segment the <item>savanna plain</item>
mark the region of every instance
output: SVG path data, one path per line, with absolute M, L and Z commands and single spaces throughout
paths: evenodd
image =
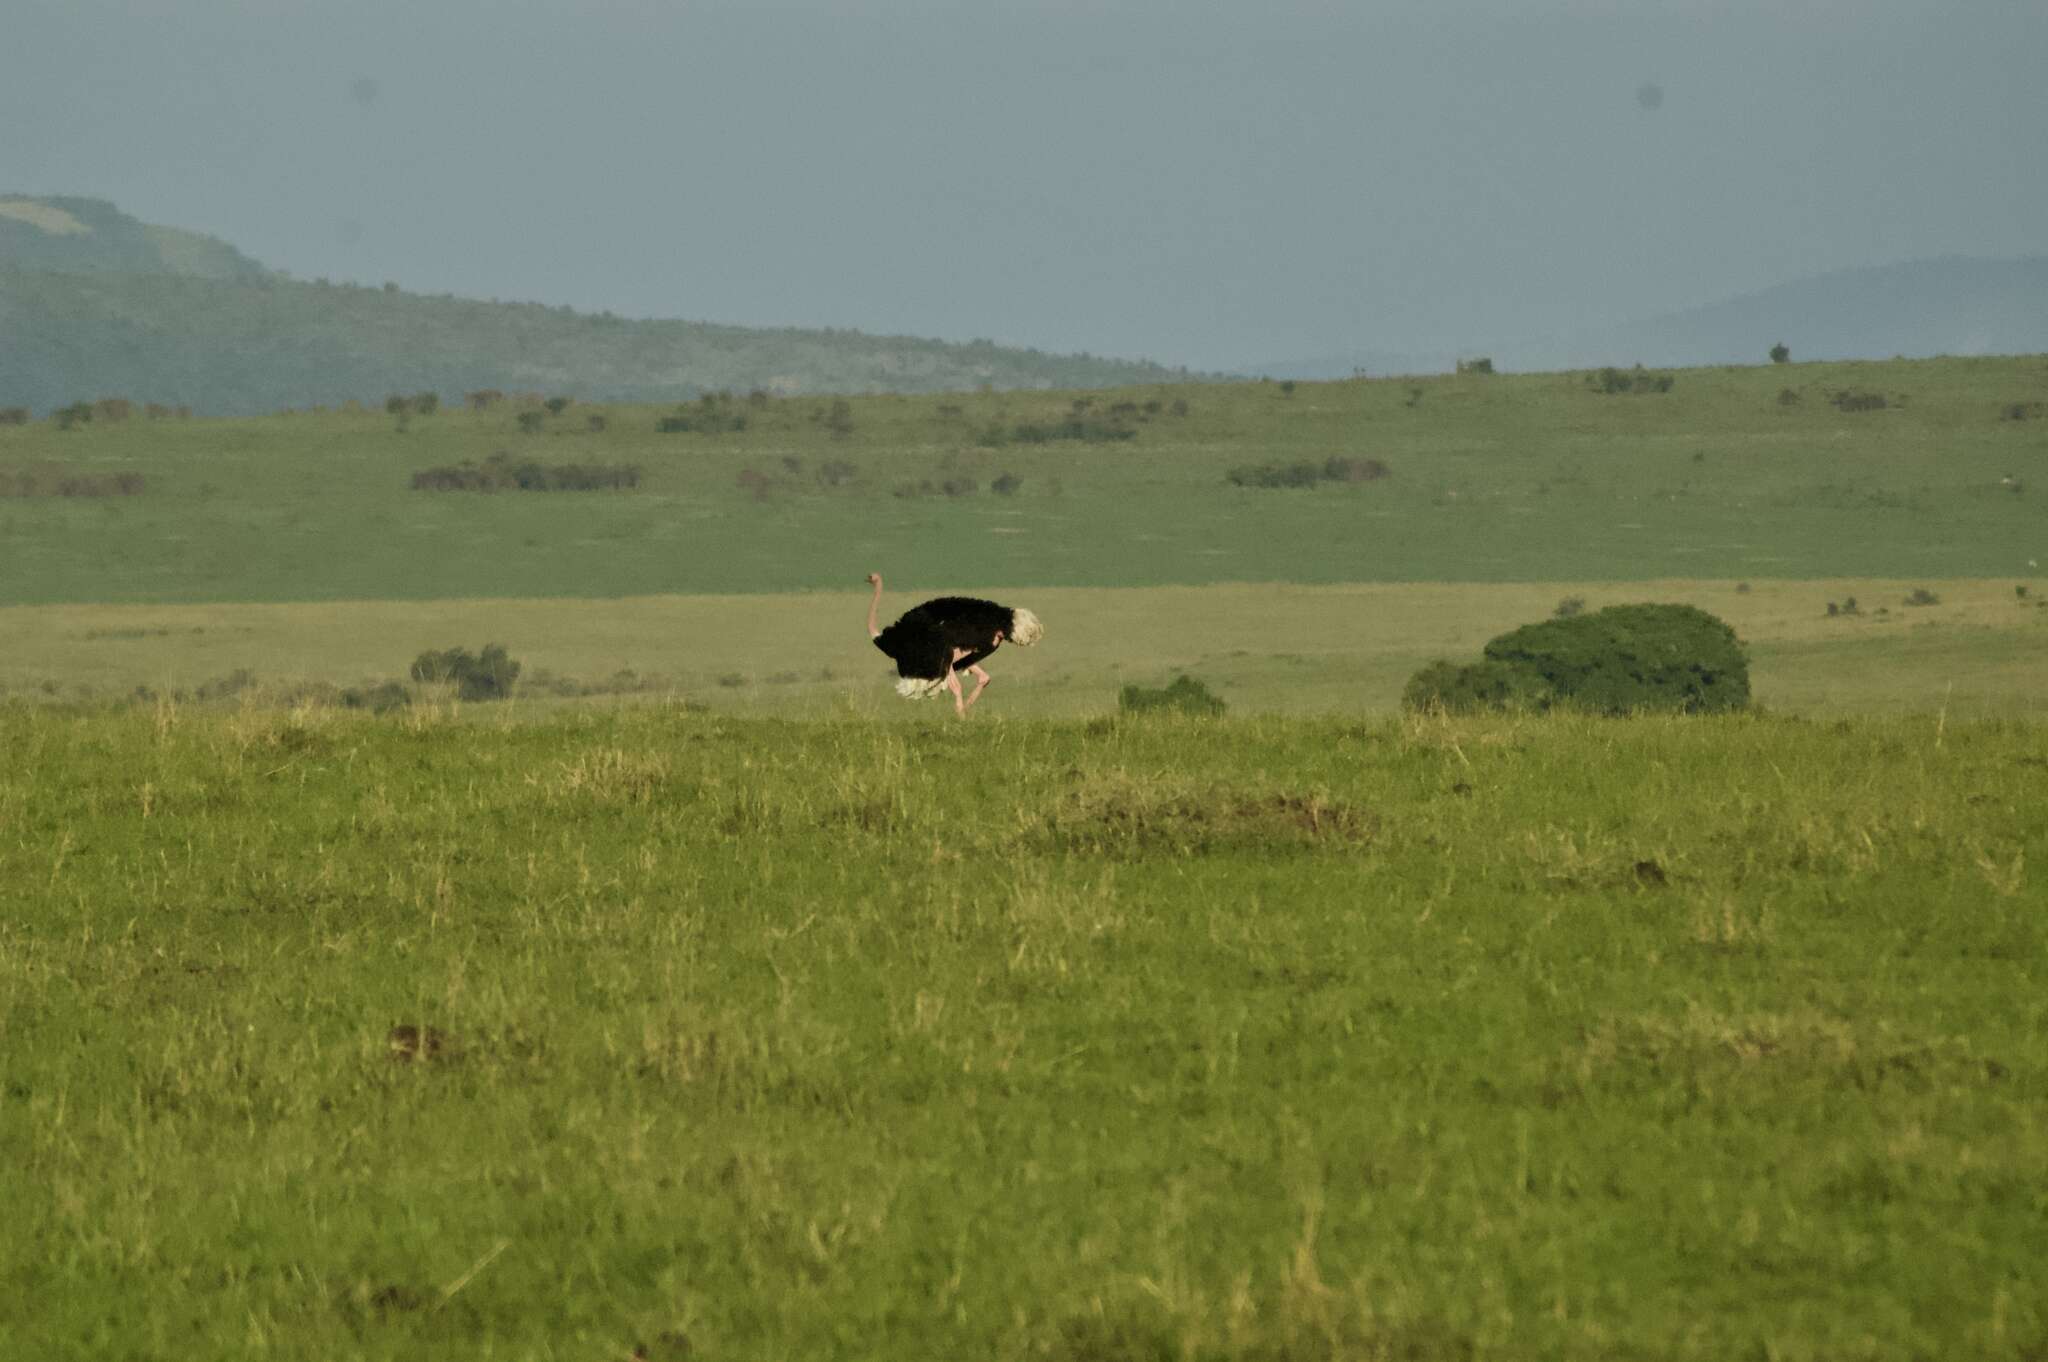
M 2048 361 L 2036 358 L 1678 371 L 1669 385 L 1566 373 L 853 400 L 741 396 L 680 411 L 559 404 L 0 426 L 0 902 L 0 1338 L 19 1357 L 2036 1358 L 2048 1351 L 2048 920 L 2034 870 L 2048 850 L 2047 613 L 2036 605 Z M 1648 599 L 1701 604 L 1745 637 L 1760 710 L 1708 718 L 1399 714 L 1406 673 L 1561 607 Z M 1038 609 L 1047 641 L 995 655 L 996 685 L 968 721 L 895 700 L 859 625 L 866 569 L 889 574 L 893 605 L 959 587 Z M 419 651 L 491 641 L 526 663 L 512 700 L 470 703 L 406 676 Z M 1117 713 L 1117 686 L 1183 671 L 1210 681 L 1232 710 L 1219 720 Z M 602 490 L 518 490 L 493 471 L 521 467 L 633 470 Z M 380 714 L 346 707 L 342 688 L 392 680 L 408 701 Z

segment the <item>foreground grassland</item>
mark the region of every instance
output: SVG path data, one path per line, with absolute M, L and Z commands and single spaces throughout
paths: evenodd
M 1756 700 L 1772 710 L 1813 716 L 1913 712 L 1984 717 L 2048 716 L 2048 594 L 2013 582 L 1918 580 L 1454 584 L 1022 589 L 1001 595 L 1039 611 L 1051 631 L 1040 648 L 1002 650 L 984 715 L 1081 717 L 1113 711 L 1121 684 L 1159 685 L 1181 671 L 1201 677 L 1239 713 L 1354 714 L 1394 710 L 1407 677 L 1434 658 L 1475 659 L 1486 640 L 1579 598 L 1587 609 L 1644 600 L 1694 603 L 1730 623 L 1749 647 Z M 852 713 L 909 721 L 933 717 L 890 693 L 891 667 L 865 639 L 866 589 L 856 583 L 836 593 L 760 596 L 145 606 L 61 606 L 0 608 L 0 694 L 60 702 L 205 692 L 221 705 L 294 704 L 309 682 L 351 687 L 400 677 L 423 650 L 501 642 L 529 670 L 513 708 L 523 713 L 580 690 L 628 703 L 678 699 L 721 712 L 816 717 Z M 251 683 L 225 695 L 225 681 L 244 669 Z M 1857 614 L 1828 616 L 1826 606 L 1854 600 Z M 1934 605 L 1906 606 L 1916 590 L 1936 596 Z M 892 611 L 917 598 L 897 592 L 884 603 Z
M 10 1350 L 27 1358 L 653 1358 L 2033 1358 L 2048 1348 L 2039 1235 L 2048 1206 L 2048 927 L 2036 878 L 2048 850 L 2048 726 L 1935 719 L 1639 721 L 789 722 L 646 709 L 505 722 L 161 709 L 83 716 L 0 708 L 0 1206 L 0 1285 Z M 399 1027 L 435 1028 L 439 1049 L 411 1059 Z
M 1346 383 L 1173 385 L 1095 392 L 856 397 L 836 417 L 828 398 L 736 400 L 744 431 L 659 434 L 670 407 L 450 410 L 400 421 L 379 411 L 307 413 L 232 421 L 100 420 L 65 431 L 48 420 L 0 428 L 0 479 L 142 476 L 139 495 L 0 497 L 0 604 L 604 597 L 809 591 L 836 588 L 877 567 L 903 583 L 1123 587 L 1242 582 L 1587 582 L 1661 579 L 2018 578 L 2048 554 L 2048 359 L 2033 357 L 1681 370 L 1668 393 L 1603 394 L 1581 373 L 1364 380 Z M 502 452 L 548 465 L 638 466 L 634 490 L 495 494 L 411 491 L 414 474 Z M 1389 476 L 1299 489 L 1232 486 L 1233 468 L 1378 460 Z M 1018 427 L 1057 428 L 1072 420 L 1135 430 L 1130 440 L 1020 442 Z M 1830 399 L 1847 392 L 1884 408 L 1843 411 Z

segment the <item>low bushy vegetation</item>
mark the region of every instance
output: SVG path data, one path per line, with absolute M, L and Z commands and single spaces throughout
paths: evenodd
M 1893 404 L 1882 392 L 1851 389 L 1835 390 L 1828 394 L 1828 400 L 1839 412 L 1850 413 L 1884 410 Z
M 1164 687 L 1147 687 L 1136 683 L 1124 684 L 1119 694 L 1119 711 L 1126 714 L 1167 712 L 1200 717 L 1222 716 L 1227 703 L 1199 679 L 1183 674 Z
M 89 472 L 63 466 L 46 464 L 17 469 L 0 469 L 0 498 L 114 498 L 140 495 L 146 488 L 146 477 L 138 471 Z
M 662 433 L 726 434 L 745 431 L 750 423 L 749 413 L 733 401 L 728 393 L 705 393 L 695 404 L 678 408 L 674 413 L 658 420 L 656 429 Z
M 1403 693 L 1407 710 L 1463 712 L 1514 707 L 1539 711 L 1560 706 L 1607 715 L 1656 712 L 1703 713 L 1745 708 L 1750 698 L 1747 658 L 1731 627 L 1708 613 L 1686 604 L 1620 605 L 1585 614 L 1575 613 L 1517 629 L 1488 642 L 1481 662 L 1464 666 L 1441 660 L 1414 674 Z
M 1137 427 L 1122 420 L 1074 416 L 1063 420 L 1044 422 L 1022 422 L 1007 426 L 996 425 L 985 428 L 977 438 L 977 444 L 986 447 L 1000 447 L 1011 443 L 1042 444 L 1065 441 L 1078 441 L 1092 443 L 1110 443 L 1135 440 L 1139 432 Z
M 1647 371 L 1639 364 L 1632 369 L 1624 370 L 1609 366 L 1588 374 L 1585 381 L 1587 386 L 1602 394 L 1660 394 L 1670 392 L 1675 385 L 1675 378 L 1672 374 Z
M 638 465 L 543 464 L 536 460 L 518 458 L 502 450 L 480 464 L 469 462 L 421 470 L 412 474 L 411 487 L 415 491 L 504 492 L 564 492 L 628 490 L 638 487 L 643 473 Z
M 453 685 L 461 699 L 472 701 L 500 700 L 509 698 L 521 669 L 521 663 L 509 657 L 506 647 L 499 644 L 487 644 L 478 655 L 460 647 L 444 650 L 430 650 L 420 654 L 410 667 L 410 676 L 415 682 Z
M 1225 481 L 1234 486 L 1252 488 L 1308 488 L 1323 482 L 1357 483 L 1377 481 L 1390 476 L 1390 470 L 1384 462 L 1375 458 L 1332 457 L 1320 463 L 1300 461 L 1285 464 L 1271 463 L 1234 467 L 1225 474 Z

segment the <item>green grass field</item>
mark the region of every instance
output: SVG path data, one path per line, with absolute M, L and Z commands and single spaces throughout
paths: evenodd
M 2048 855 L 2048 583 L 2041 580 L 2048 362 L 2039 357 L 1681 372 L 1665 395 L 1602 395 L 1571 374 L 852 401 L 749 404 L 743 433 L 659 435 L 656 409 L 570 409 L 523 434 L 508 409 L 411 418 L 328 411 L 243 421 L 0 426 L 0 610 L 0 1353 L 38 1358 L 1038 1358 L 1069 1362 L 1253 1359 L 2038 1359 L 2048 1354 L 2048 1021 L 2040 866 Z M 1404 680 L 1571 598 L 1699 604 L 1746 640 L 1760 713 L 1707 720 L 1396 717 Z M 1003 650 L 973 721 L 895 699 L 862 628 L 869 568 L 889 574 L 888 611 L 953 588 L 1032 606 L 1049 626 L 1040 648 Z M 429 688 L 381 718 L 320 704 L 323 688 L 402 677 L 420 651 L 502 642 L 527 668 L 510 703 L 456 704 Z M 548 464 L 638 464 L 640 488 L 615 493 L 423 493 L 412 474 L 508 449 Z M 1220 721 L 1117 718 L 1117 687 L 1188 671 L 1230 702 Z M 1388 478 L 1256 491 L 1226 481 L 1232 468 L 1379 459 Z M 1133 440 L 985 445 L 990 428 L 1106 416 L 1129 401 Z M 17 495 L 127 471 L 137 496 Z M 1883 410 L 1838 411 L 1842 389 L 1885 394 Z
M 834 590 L 877 567 L 901 583 L 1044 587 L 1126 587 L 1243 582 L 1577 582 L 1661 579 L 2020 578 L 2048 554 L 2048 417 L 2004 420 L 2006 410 L 2048 398 L 2048 360 L 2036 357 L 1682 371 L 1665 395 L 1602 395 L 1578 373 L 1300 384 L 1193 385 L 1110 392 L 855 398 L 848 432 L 834 434 L 824 398 L 740 403 L 751 425 L 735 434 L 657 434 L 662 409 L 572 407 L 525 435 L 510 407 L 412 418 L 333 412 L 243 420 L 0 427 L 0 475 L 43 466 L 144 475 L 142 495 L 104 499 L 0 497 L 0 603 L 299 601 L 696 595 Z M 548 463 L 638 464 L 645 481 L 631 493 L 467 494 L 410 491 L 413 473 L 502 450 Z M 1264 491 L 1228 485 L 1232 467 L 1378 458 L 1391 472 L 1381 481 Z M 987 431 L 1066 420 L 1079 400 L 1094 421 L 1131 402 L 1130 441 L 978 444 Z M 1885 410 L 1841 412 L 1829 393 L 1879 393 Z M 855 470 L 836 488 L 819 476 L 833 462 Z M 1006 472 L 1020 481 L 1008 497 L 991 489 Z M 937 488 L 972 480 L 975 492 L 950 497 Z
M 93 715 L 1 708 L 0 1125 L 0 1286 L 10 1355 L 41 1358 L 1817 1358 L 2038 1357 L 2048 1345 L 2040 1247 L 2048 1172 L 2048 1011 L 2037 870 L 2048 850 L 2048 728 L 1936 719 L 1015 721 L 918 726 L 730 719 L 669 709 L 504 720 L 142 708 Z

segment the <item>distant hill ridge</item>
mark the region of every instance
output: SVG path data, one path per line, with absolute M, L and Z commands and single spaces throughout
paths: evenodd
M 993 388 L 1083 388 L 1186 381 L 1190 373 L 1147 362 L 828 329 L 758 328 L 680 321 L 634 321 L 536 304 L 487 302 L 344 284 L 294 282 L 213 237 L 141 222 L 98 198 L 0 195 L 0 407 L 26 406 L 38 412 L 106 395 L 192 408 L 202 415 L 242 415 L 426 391 L 450 396 L 491 388 L 612 401 L 684 401 L 708 391 L 765 389 L 780 393 L 954 391 Z
M 1640 363 L 1670 368 L 1766 363 L 1771 346 L 1783 342 L 1797 360 L 1847 360 L 2048 353 L 2048 255 L 1995 260 L 1952 256 L 1825 272 L 1699 307 L 1562 335 L 1498 339 L 1453 351 L 1413 352 L 1364 351 L 1250 365 L 1247 371 L 1298 380 L 1344 378 L 1361 369 L 1375 375 L 1449 372 L 1458 357 L 1487 356 L 1503 371 L 1545 371 Z

